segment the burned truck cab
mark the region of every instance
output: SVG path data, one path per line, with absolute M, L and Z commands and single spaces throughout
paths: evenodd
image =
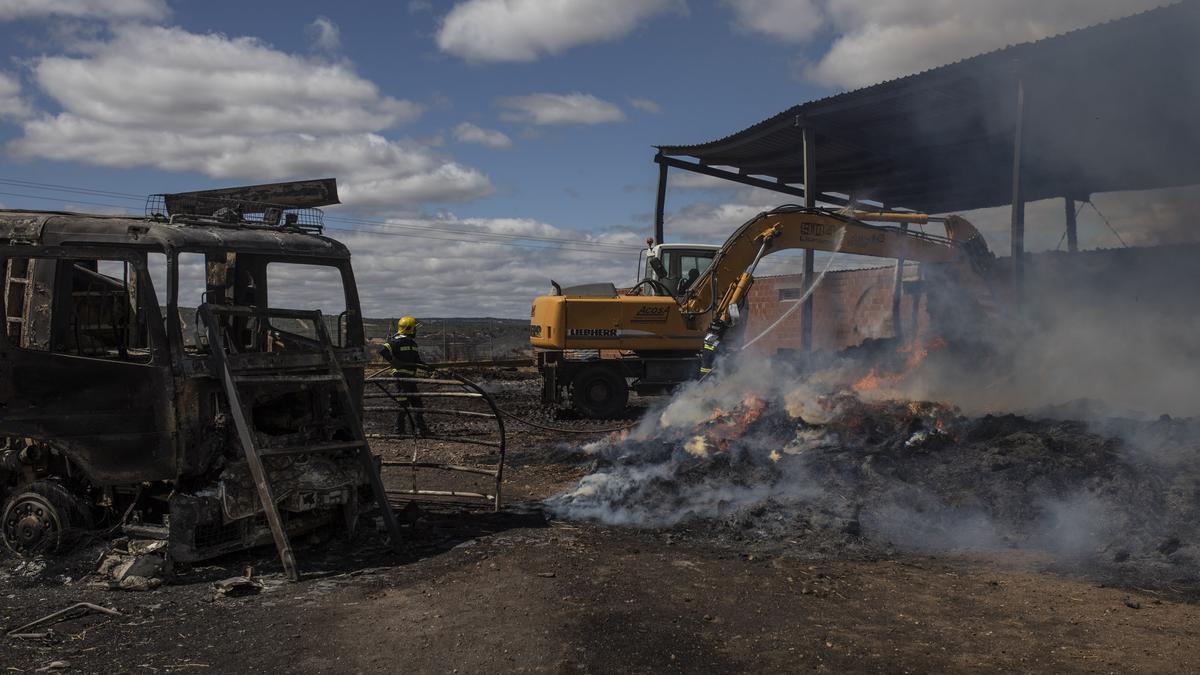
M 232 416 L 240 412 L 248 420 L 254 443 L 263 447 L 331 448 L 350 436 L 362 412 L 345 401 L 361 402 L 364 335 L 349 250 L 323 233 L 319 206 L 338 202 L 331 179 L 151 197 L 144 217 L 0 210 L 0 272 L 4 278 L 0 365 L 0 537 L 10 550 L 25 555 L 60 548 L 73 533 L 95 527 L 122 528 L 131 535 L 168 541 L 171 559 L 185 562 L 271 541 L 272 535 Z M 350 523 L 370 495 L 358 454 L 281 452 L 263 459 L 287 530 L 292 533 L 345 517 Z M 340 396 L 330 378 L 303 374 L 332 354 L 343 382 L 355 396 Z M 242 392 L 235 412 L 219 369 L 237 358 Z

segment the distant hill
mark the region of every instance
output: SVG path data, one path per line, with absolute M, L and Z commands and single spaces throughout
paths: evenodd
M 523 319 L 470 318 L 419 318 L 422 324 L 417 338 L 422 356 L 427 362 L 497 360 L 528 358 L 532 352 L 529 340 L 529 320 Z M 395 332 L 396 318 L 365 318 L 364 330 L 367 341 L 383 342 Z M 180 313 L 185 339 L 189 342 L 194 339 L 195 309 L 181 309 Z M 276 320 L 272 323 L 282 329 L 305 334 L 313 333 L 311 325 L 305 326 L 304 322 L 289 320 Z M 337 316 L 325 316 L 330 335 L 337 336 Z
M 418 333 L 418 341 L 423 358 L 430 362 L 451 361 L 467 361 L 524 358 L 532 352 L 529 341 L 529 321 L 525 319 L 473 318 L 436 318 L 418 318 L 422 325 Z M 367 339 L 382 341 L 394 334 L 396 319 L 366 318 L 363 323 Z

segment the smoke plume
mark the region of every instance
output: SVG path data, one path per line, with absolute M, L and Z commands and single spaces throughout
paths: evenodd
M 802 555 L 888 554 L 898 551 L 1022 548 L 1047 552 L 1060 560 L 1116 574 L 1171 571 L 1176 576 L 1194 575 L 1200 568 L 1200 504 L 1185 497 L 1200 489 L 1200 453 L 1182 453 L 1179 432 L 1162 429 L 1163 422 L 1124 421 L 1107 429 L 1080 422 L 1003 415 L 967 416 L 950 404 L 917 402 L 855 391 L 874 373 L 878 380 L 895 376 L 859 359 L 831 358 L 818 365 L 798 366 L 747 356 L 722 362 L 719 375 L 688 386 L 626 434 L 617 434 L 584 448 L 596 468 L 574 488 L 547 501 L 558 517 L 654 528 L 682 528 L 727 545 L 790 548 Z M 1171 461 L 1145 461 L 1157 452 Z

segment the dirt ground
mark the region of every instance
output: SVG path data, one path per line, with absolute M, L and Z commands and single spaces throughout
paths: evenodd
M 551 519 L 540 508 L 540 500 L 572 486 L 590 467 L 569 449 L 588 439 L 512 425 L 505 482 L 506 506 L 502 512 L 428 512 L 406 525 L 405 555 L 396 557 L 369 531 L 354 539 L 311 537 L 298 548 L 304 580 L 287 584 L 271 549 L 233 555 L 189 569 L 156 591 L 111 591 L 88 576 L 104 544 L 100 541 L 45 565 L 0 558 L 0 624 L 7 630 L 80 601 L 116 608 L 122 616 L 91 615 L 58 623 L 44 639 L 1 638 L 0 670 L 25 673 L 53 667 L 80 672 L 479 672 L 829 671 L 834 672 L 1200 672 L 1200 609 L 1196 597 L 1164 587 L 1107 586 L 1111 580 L 1059 572 L 1051 560 L 1016 551 L 814 558 L 804 554 L 803 540 L 776 551 L 709 542 L 693 530 L 624 528 Z M 530 388 L 518 382 L 496 386 L 501 404 L 549 424 L 594 428 L 596 424 L 554 419 L 538 410 Z M 217 595 L 212 582 L 244 573 L 247 566 L 266 585 L 262 593 L 236 598 Z

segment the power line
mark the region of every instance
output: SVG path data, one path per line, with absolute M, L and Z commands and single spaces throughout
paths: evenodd
M 558 237 L 536 234 L 517 234 L 505 232 L 487 232 L 469 228 L 446 226 L 426 226 L 375 220 L 359 219 L 348 216 L 325 215 L 325 221 L 344 222 L 356 225 L 402 229 L 409 232 L 455 233 L 469 235 L 470 239 L 453 239 L 465 243 L 478 243 L 482 238 L 498 244 L 504 244 L 498 240 L 519 241 L 544 241 L 544 243 L 594 247 L 612 252 L 628 253 L 642 250 L 640 246 L 629 244 L 614 244 L 585 239 Z M 50 192 L 63 192 L 112 197 L 142 202 L 146 197 L 124 192 L 115 192 L 104 190 L 93 190 L 86 187 L 54 184 L 0 177 L 0 185 L 13 185 Z M 0 192 L 0 195 L 52 201 L 63 201 L 65 199 L 12 192 Z M 110 208 L 131 209 L 124 205 L 67 199 L 74 203 L 97 205 Z M 364 231 L 364 229 L 330 228 L 345 231 L 387 234 L 379 231 Z M 414 236 L 446 241 L 451 239 L 443 237 L 434 238 L 423 234 L 413 234 Z M 583 251 L 577 247 L 564 247 L 564 250 Z M 545 249 L 549 246 L 537 246 Z
M 123 198 L 140 201 L 145 201 L 145 195 L 140 195 L 78 187 L 36 182 L 10 178 L 0 178 L 0 184 L 7 184 L 16 186 L 47 190 L 52 189 L 58 191 L 79 193 Z
M 74 204 L 82 204 L 120 209 L 129 209 L 130 207 L 122 205 L 100 202 L 82 200 L 68 199 L 61 197 L 53 197 L 41 195 L 34 195 L 0 191 L 0 195 L 60 202 L 66 202 Z
M 1123 247 L 1128 248 L 1129 246 L 1107 218 L 1090 199 L 1089 202 L 1093 209 L 1101 218 L 1109 229 L 1116 237 Z
M 490 232 L 460 227 L 407 224 L 326 214 L 325 221 L 372 227 L 377 229 L 366 229 L 362 227 L 327 227 L 328 230 L 361 234 L 408 237 L 453 243 L 488 243 L 532 250 L 546 250 L 609 256 L 626 255 L 644 250 L 641 246 L 602 242 L 586 239 Z M 84 187 L 31 181 L 0 176 L 0 184 L 18 186 L 42 191 L 104 196 L 132 201 L 144 201 L 146 196 Z M 109 208 L 132 210 L 131 206 L 69 198 L 44 196 L 0 191 L 0 195 L 51 201 L 61 201 Z M 776 261 L 794 260 L 801 256 L 776 255 L 770 256 Z M 461 237 L 447 236 L 454 234 L 465 235 Z
M 474 238 L 481 237 L 522 241 L 532 241 L 589 246 L 599 249 L 607 249 L 613 252 L 624 252 L 639 251 L 643 248 L 637 245 L 609 243 L 585 239 L 577 239 L 536 235 L 524 235 L 508 233 L 499 233 L 475 230 L 464 228 L 427 226 L 361 219 L 342 216 L 334 216 L 326 215 L 325 220 L 328 221 L 410 231 L 432 231 L 436 233 L 450 233 L 468 235 Z
M 455 243 L 494 244 L 504 246 L 534 250 L 555 251 L 566 251 L 590 255 L 611 256 L 624 256 L 628 253 L 622 252 L 599 250 L 591 250 L 584 248 L 575 248 L 568 245 L 539 245 L 535 243 L 524 244 L 520 242 L 498 241 L 481 241 L 450 237 L 441 237 L 431 234 L 424 234 L 405 232 L 398 232 L 383 230 L 369 230 L 358 228 L 326 227 L 325 230 L 363 234 L 416 238 Z

